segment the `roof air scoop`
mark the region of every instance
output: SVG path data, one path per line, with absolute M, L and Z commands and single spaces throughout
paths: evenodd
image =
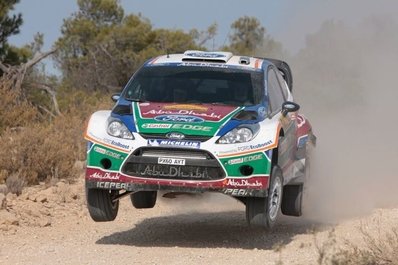
M 250 63 L 250 58 L 248 57 L 242 57 L 244 56 L 240 57 L 239 62 L 241 64 L 249 65 Z
M 209 52 L 203 51 L 189 50 L 184 53 L 184 54 L 182 61 L 198 61 L 211 62 L 226 63 L 233 55 L 232 53 L 228 52 Z

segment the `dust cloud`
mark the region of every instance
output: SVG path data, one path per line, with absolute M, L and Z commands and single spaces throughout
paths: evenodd
M 345 218 L 366 214 L 379 207 L 396 207 L 398 203 L 398 76 L 398 29 L 397 14 L 390 14 L 398 11 L 398 1 L 374 1 L 352 0 L 350 1 L 317 1 L 311 9 L 296 14 L 290 24 L 287 18 L 286 25 L 291 25 L 292 39 L 285 38 L 290 44 L 283 43 L 285 47 L 295 42 L 298 33 L 306 36 L 305 44 L 296 43 L 299 48 L 291 49 L 298 53 L 284 59 L 291 65 L 294 77 L 294 93 L 296 101 L 301 105 L 301 113 L 308 117 L 318 138 L 317 145 L 313 155 L 310 191 L 306 211 L 308 218 L 326 222 L 335 222 Z M 210 197 L 205 199 L 189 199 L 190 211 L 204 211 L 234 209 L 244 209 L 243 205 L 228 198 L 222 198 L 221 209 L 213 208 L 220 203 L 220 197 Z M 175 200 L 176 211 L 187 211 L 186 198 L 182 200 Z M 305 18 L 302 25 L 299 21 L 300 17 Z M 317 25 L 307 26 L 311 22 Z
M 394 206 L 398 206 L 398 119 L 396 115 L 398 96 L 398 24 L 393 16 L 373 15 L 363 19 L 355 25 L 348 25 L 344 22 L 331 20 L 324 22 L 317 32 L 307 36 L 306 45 L 292 60 L 295 82 L 295 91 L 296 101 L 302 104 L 302 111 L 311 121 L 318 140 L 316 149 L 313 156 L 311 183 L 308 204 L 309 215 L 327 221 L 334 221 L 347 217 L 368 213 L 374 208 Z

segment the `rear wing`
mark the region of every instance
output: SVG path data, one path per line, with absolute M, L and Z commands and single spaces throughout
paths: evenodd
M 281 60 L 274 59 L 268 58 L 260 58 L 266 60 L 267 60 L 273 63 L 281 73 L 289 88 L 290 92 L 292 92 L 293 88 L 293 78 L 291 70 L 289 65 L 285 62 Z

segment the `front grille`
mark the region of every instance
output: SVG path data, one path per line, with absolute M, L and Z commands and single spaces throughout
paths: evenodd
M 171 179 L 182 180 L 215 180 L 224 178 L 225 174 L 218 162 L 210 153 L 200 150 L 196 150 L 176 148 L 145 147 L 137 150 L 132 154 L 128 158 L 122 169 L 123 173 L 128 175 L 149 178 Z M 180 165 L 158 164 L 158 157 L 184 159 L 185 161 L 185 165 Z
M 185 140 L 194 141 L 204 142 L 213 137 L 209 136 L 205 136 L 189 135 L 185 135 L 185 138 L 181 140 Z M 148 140 L 157 139 L 168 139 L 168 140 L 170 139 L 166 137 L 166 134 L 151 134 L 145 133 L 147 134 L 141 133 L 139 134 L 145 139 L 150 139 Z

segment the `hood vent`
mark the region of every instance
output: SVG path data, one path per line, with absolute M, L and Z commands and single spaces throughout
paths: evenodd
M 257 111 L 249 111 L 243 110 L 239 112 L 233 117 L 233 119 L 238 120 L 251 120 L 253 121 L 258 119 L 258 115 Z
M 117 105 L 113 108 L 112 112 L 115 114 L 124 115 L 132 114 L 131 105 Z

